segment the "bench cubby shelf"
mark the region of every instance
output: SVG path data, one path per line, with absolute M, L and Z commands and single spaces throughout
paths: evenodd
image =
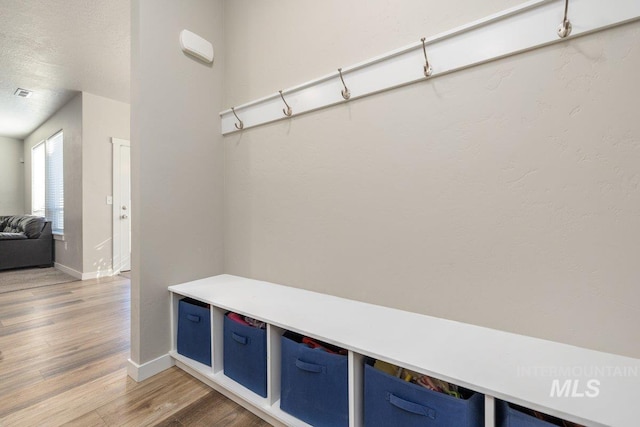
M 266 282 L 229 275 L 220 275 L 168 287 L 171 295 L 172 355 L 176 365 L 274 425 L 303 426 L 308 425 L 280 410 L 280 338 L 286 329 L 348 349 L 349 366 L 349 426 L 362 426 L 363 380 L 364 356 L 373 357 L 460 385 L 485 395 L 485 426 L 495 426 L 494 398 L 498 398 L 589 426 L 636 426 L 637 418 L 634 402 L 640 401 L 640 378 L 636 375 L 607 376 L 601 379 L 597 398 L 549 396 L 553 378 L 548 375 L 521 375 L 528 368 L 561 367 L 619 367 L 631 373 L 640 371 L 640 360 L 409 312 Z M 227 377 L 223 374 L 223 320 L 226 311 L 232 311 L 267 322 L 267 398 L 260 397 Z M 176 352 L 178 300 L 189 297 L 211 305 L 212 366 L 203 365 Z

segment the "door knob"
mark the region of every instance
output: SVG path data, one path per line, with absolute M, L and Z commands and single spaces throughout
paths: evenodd
M 127 219 L 128 217 L 128 215 L 124 214 L 122 215 L 121 216 L 122 219 Z
M 123 205 L 122 208 L 122 210 L 127 210 L 127 206 L 125 205 Z

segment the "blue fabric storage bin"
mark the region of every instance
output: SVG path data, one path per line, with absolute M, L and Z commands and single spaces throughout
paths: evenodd
M 366 364 L 364 379 L 364 426 L 369 427 L 387 427 L 391 426 L 414 427 L 422 426 L 435 427 L 475 427 L 484 426 L 484 395 L 476 392 L 468 399 L 461 399 L 446 394 L 433 391 L 415 384 L 410 383 L 390 375 Z
M 188 298 L 179 301 L 177 348 L 178 353 L 189 358 L 197 361 L 206 365 L 211 366 L 211 327 L 210 308 L 208 304 Z
M 536 418 L 517 409 L 510 407 L 508 403 L 504 401 L 500 401 L 496 400 L 496 409 L 497 427 L 555 427 L 560 424 L 555 424 Z
M 349 423 L 348 418 L 348 359 L 345 355 L 332 354 L 319 349 L 313 349 L 297 341 L 294 334 L 287 333 L 281 337 L 281 399 L 280 406 L 283 411 L 288 413 L 307 423 L 317 427 L 347 427 Z
M 255 393 L 263 397 L 267 397 L 267 375 L 266 352 L 266 330 L 238 323 L 225 316 L 224 321 L 224 348 L 223 352 L 224 362 L 224 374 Z

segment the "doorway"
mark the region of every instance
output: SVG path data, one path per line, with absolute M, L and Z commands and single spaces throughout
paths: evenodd
M 131 198 L 130 141 L 116 138 L 112 138 L 113 150 L 113 268 L 113 273 L 117 274 L 121 272 L 130 271 L 131 267 Z

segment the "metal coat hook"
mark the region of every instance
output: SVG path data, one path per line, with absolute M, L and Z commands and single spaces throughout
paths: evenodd
M 287 108 L 285 109 L 283 108 L 282 110 L 283 112 L 286 116 L 291 117 L 292 115 L 292 109 L 288 104 L 285 99 L 283 95 L 283 91 L 281 90 L 280 89 L 279 93 L 283 101 Z
M 564 38 L 571 34 L 572 27 L 570 20 L 569 22 L 568 15 L 568 10 L 569 0 L 565 0 L 564 18 L 557 31 L 557 33 L 560 38 Z
M 421 38 L 422 45 L 425 59 L 425 64 L 423 68 L 425 77 L 429 77 L 431 76 L 433 71 L 431 65 L 430 65 L 427 57 L 426 48 L 426 43 L 425 45 L 426 38 L 422 37 L 424 38 Z
M 235 129 L 241 130 L 244 128 L 244 124 L 243 122 L 238 116 L 235 111 L 235 107 L 231 107 L 231 109 L 234 115 L 240 124 L 236 123 L 233 125 L 237 128 Z
M 350 99 L 351 94 L 344 81 L 342 73 L 342 68 L 338 68 L 339 75 L 341 80 L 344 87 L 344 90 L 341 91 L 342 97 L 346 100 Z

